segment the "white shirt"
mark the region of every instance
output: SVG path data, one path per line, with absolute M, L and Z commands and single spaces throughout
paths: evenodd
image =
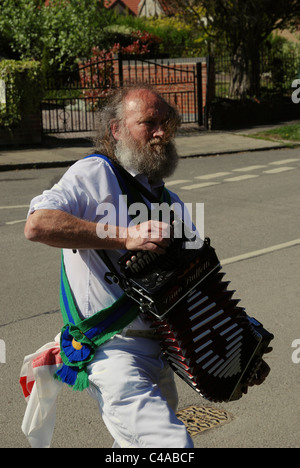
M 113 204 L 115 208 L 110 214 L 111 218 L 110 223 L 118 225 L 120 218 L 122 223 L 127 217 L 127 224 L 131 219 L 128 215 L 124 216 L 128 211 L 125 201 L 122 197 L 122 193 L 112 168 L 105 160 L 96 156 L 87 159 L 83 159 L 75 163 L 52 189 L 44 191 L 42 195 L 35 197 L 30 204 L 29 214 L 39 209 L 46 209 L 61 210 L 80 218 L 98 223 L 102 217 L 103 209 L 105 203 Z M 108 269 L 95 251 L 91 249 L 79 249 L 75 255 L 71 249 L 64 249 L 64 258 L 66 273 L 79 311 L 83 318 L 88 318 L 103 309 L 108 307 L 118 299 L 124 293 L 117 284 L 110 285 L 105 281 L 104 276 Z M 133 174 L 149 190 L 155 195 L 162 184 L 155 186 L 150 186 L 146 177 Z M 140 316 L 131 324 L 130 328 L 144 329 L 150 327 L 148 322 Z M 110 259 L 116 264 L 124 251 L 108 251 Z M 183 205 L 178 196 L 169 191 L 172 203 Z

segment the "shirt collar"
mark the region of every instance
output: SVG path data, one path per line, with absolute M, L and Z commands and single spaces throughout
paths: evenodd
M 150 189 L 155 189 L 162 188 L 165 184 L 163 180 L 162 179 L 155 183 L 156 184 L 151 184 L 148 179 L 144 174 L 139 173 L 134 170 L 126 170 L 141 183 Z

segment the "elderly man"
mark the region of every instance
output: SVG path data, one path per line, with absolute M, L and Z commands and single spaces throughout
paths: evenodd
M 177 396 L 173 374 L 162 354 L 159 344 L 153 337 L 149 320 L 126 300 L 120 287 L 114 282 L 108 283 L 104 278 L 108 268 L 96 251 L 105 251 L 110 261 L 116 268 L 119 257 L 127 250 L 146 250 L 162 255 L 170 243 L 170 226 L 168 222 L 147 221 L 140 223 L 138 228 L 130 223 L 124 193 L 135 200 L 130 182 L 125 190 L 116 175 L 115 166 L 121 166 L 158 199 L 162 201 L 166 193 L 162 179 L 172 174 L 177 165 L 177 154 L 173 140 L 180 121 L 177 112 L 159 95 L 146 85 L 121 90 L 114 95 L 100 112 L 94 155 L 76 162 L 52 189 L 33 199 L 25 229 L 26 239 L 62 249 L 62 305 L 65 327 L 62 331 L 61 352 L 64 364 L 58 376 L 62 381 L 81 389 L 87 387 L 90 394 L 98 401 L 103 420 L 115 440 L 114 447 L 141 448 L 145 447 L 192 448 L 193 443 L 185 427 L 176 417 Z M 168 192 L 169 202 L 183 205 L 175 194 Z M 107 206 L 114 206 L 112 213 L 103 215 Z M 82 329 L 87 330 L 83 339 Z M 115 220 L 127 220 L 121 224 Z M 150 203 L 143 197 L 143 203 Z

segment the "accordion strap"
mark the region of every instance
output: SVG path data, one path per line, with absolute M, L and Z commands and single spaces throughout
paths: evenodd
M 126 170 L 116 162 L 105 156 L 99 153 L 94 153 L 84 158 L 87 159 L 93 157 L 98 157 L 106 161 L 110 166 L 113 170 L 118 179 L 121 189 L 128 194 L 130 191 L 129 187 L 124 187 L 124 181 L 128 182 L 130 187 L 134 187 L 138 193 L 143 195 L 146 199 L 152 203 L 161 203 L 165 197 L 168 203 L 171 204 L 171 199 L 168 191 L 163 185 L 162 192 L 160 198 L 156 196 Z
M 139 195 L 141 194 L 151 203 L 159 203 L 163 201 L 163 198 L 166 198 L 168 203 L 171 204 L 171 199 L 169 193 L 165 187 L 162 187 L 161 197 L 159 198 L 152 193 L 148 189 L 126 170 L 116 162 L 112 162 L 109 158 L 101 154 L 96 153 L 86 157 L 85 159 L 92 157 L 98 157 L 105 160 L 110 165 L 117 177 L 119 184 L 121 188 L 127 195 L 131 192 L 130 188 L 134 187 L 137 191 Z M 111 271 L 105 275 L 105 280 L 111 285 L 113 281 L 118 284 L 120 283 L 120 277 L 116 269 L 110 259 L 105 250 L 96 250 L 97 253 L 109 269 Z M 135 201 L 135 195 L 131 193 L 131 199 Z M 123 184 L 125 180 L 128 184 Z
M 106 251 L 107 250 L 96 250 L 96 252 L 106 265 L 110 271 L 105 274 L 104 277 L 105 281 L 109 284 L 120 284 L 121 282 L 121 278 L 115 267 L 111 261 Z
M 161 200 L 163 193 L 166 190 L 163 186 L 162 190 L 162 193 L 160 198 L 157 197 L 151 192 L 133 176 L 127 171 L 122 167 L 118 165 L 116 165 L 117 168 L 121 175 L 132 185 L 149 201 L 152 203 L 159 203 L 163 200 Z

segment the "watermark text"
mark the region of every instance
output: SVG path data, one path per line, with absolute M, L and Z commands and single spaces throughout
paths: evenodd
M 171 206 L 165 202 L 161 203 L 152 203 L 150 211 L 146 204 L 137 202 L 130 205 L 127 204 L 127 195 L 119 195 L 119 206 L 117 207 L 113 204 L 108 202 L 100 204 L 97 209 L 97 215 L 100 219 L 97 225 L 97 234 L 99 238 L 117 238 L 117 226 L 131 228 L 131 237 L 155 238 L 158 234 L 157 222 L 161 222 L 170 227 L 164 231 L 164 238 L 170 238 L 171 236 L 184 240 L 184 246 L 187 250 L 195 248 L 196 238 L 204 239 L 204 203 L 189 203 L 183 204 L 174 202 Z M 153 221 L 150 231 L 141 229 L 141 225 L 149 221 Z M 126 230 L 121 230 L 118 235 L 122 238 L 127 236 Z M 193 224 L 192 219 L 195 220 Z
M 296 348 L 295 349 L 292 354 L 292 362 L 295 364 L 299 364 L 300 362 L 300 339 L 295 339 L 292 343 L 292 348 Z
M 300 79 L 295 79 L 292 84 L 292 88 L 296 88 L 294 92 L 292 94 L 292 102 L 295 104 L 299 104 L 300 100 Z
M 2 363 L 6 363 L 6 345 L 4 341 L 0 339 L 0 364 Z

